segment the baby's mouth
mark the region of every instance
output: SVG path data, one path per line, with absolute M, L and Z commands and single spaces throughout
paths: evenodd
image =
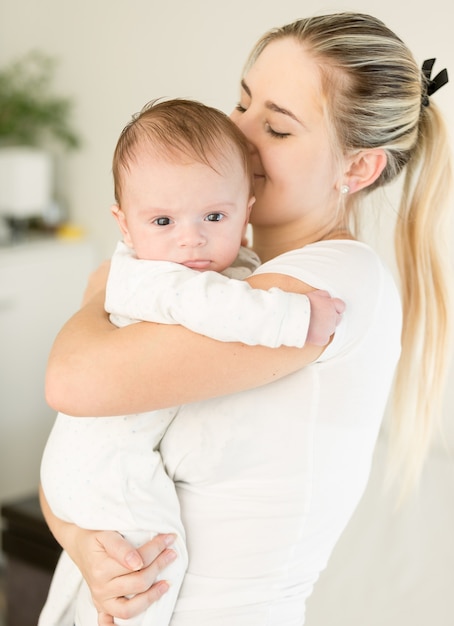
M 199 270 L 203 270 L 209 268 L 211 264 L 211 260 L 190 260 L 182 262 L 182 265 L 184 265 L 189 268 Z

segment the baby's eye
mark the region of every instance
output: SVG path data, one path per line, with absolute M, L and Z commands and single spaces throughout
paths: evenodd
M 220 221 L 224 218 L 224 214 L 220 213 L 211 213 L 207 215 L 205 219 L 208 221 L 213 221 L 211 222 Z
M 153 224 L 155 224 L 159 226 L 165 226 L 170 224 L 171 223 L 171 219 L 167 217 L 158 217 L 153 220 Z

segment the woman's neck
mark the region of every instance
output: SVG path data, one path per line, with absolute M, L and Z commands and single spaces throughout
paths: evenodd
M 289 251 L 301 248 L 308 244 L 320 241 L 334 239 L 355 239 L 350 231 L 342 226 L 338 225 L 329 229 L 323 229 L 315 233 L 300 232 L 294 228 L 278 228 L 275 226 L 253 226 L 252 230 L 253 234 L 253 248 L 263 263 L 272 259 L 279 255 Z
M 301 241 L 299 239 L 281 238 L 273 228 L 271 233 L 263 232 L 270 229 L 266 229 L 254 227 L 253 230 L 253 248 L 263 263 L 291 250 L 303 247 L 306 243 Z M 273 236 L 268 236 L 270 234 Z

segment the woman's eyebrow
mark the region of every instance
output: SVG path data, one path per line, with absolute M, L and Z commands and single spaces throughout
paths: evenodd
M 289 117 L 298 123 L 302 125 L 302 122 L 290 111 L 289 110 L 282 107 L 273 102 L 269 101 L 268 100 L 265 104 L 266 108 L 267 108 L 272 111 L 285 115 Z
M 251 96 L 251 91 L 247 84 L 246 83 L 244 79 L 242 79 L 240 84 L 241 84 L 242 89 L 245 91 L 248 96 Z
M 271 101 L 265 101 L 265 107 L 270 110 L 287 116 L 295 121 L 300 124 L 303 125 L 301 121 L 289 110 L 283 107 L 282 107 Z M 253 97 L 252 96 L 251 90 L 243 78 L 241 81 L 241 87 L 249 97 Z

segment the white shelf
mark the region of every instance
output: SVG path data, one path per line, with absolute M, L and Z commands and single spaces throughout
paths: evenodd
M 0 502 L 28 494 L 36 490 L 39 482 L 39 468 L 42 451 L 56 413 L 47 406 L 44 397 L 44 378 L 47 359 L 53 340 L 63 324 L 79 306 L 87 278 L 95 263 L 92 244 L 86 241 L 66 242 L 53 239 L 46 239 L 0 248 Z

